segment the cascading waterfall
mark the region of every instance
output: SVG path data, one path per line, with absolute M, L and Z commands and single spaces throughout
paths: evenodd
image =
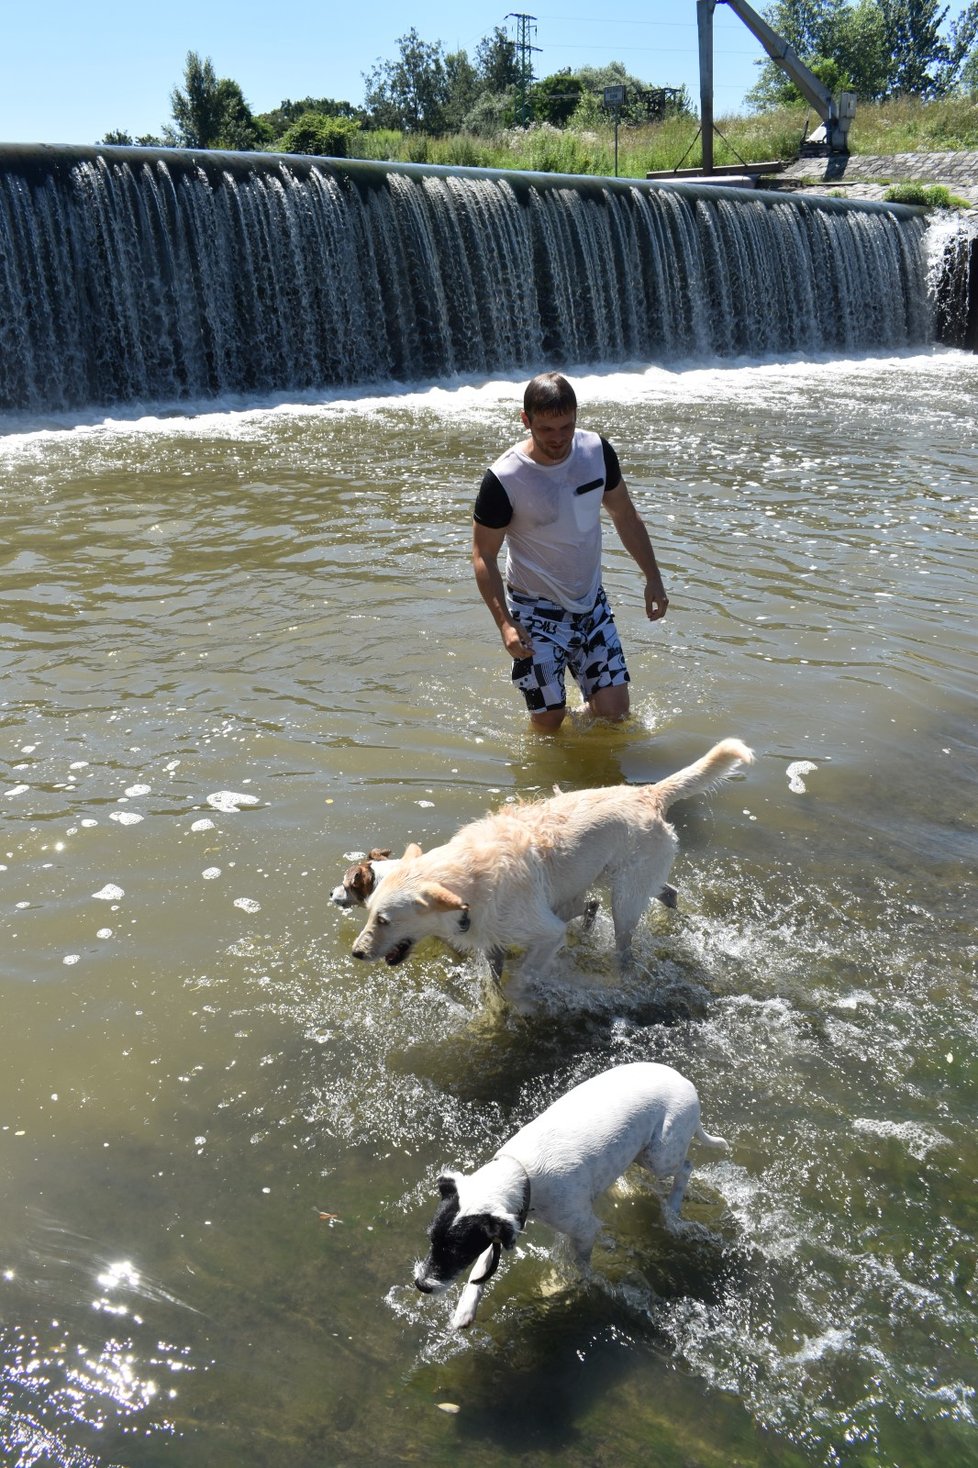
M 661 362 L 746 354 L 887 349 L 926 343 L 933 331 L 921 215 L 900 206 L 843 204 L 706 186 L 173 150 L 53 148 L 0 147 L 0 408 L 55 410 L 115 402 L 185 400 L 241 393 L 520 370 L 583 362 Z

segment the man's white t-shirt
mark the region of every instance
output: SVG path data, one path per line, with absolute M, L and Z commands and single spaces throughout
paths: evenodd
M 576 429 L 569 455 L 558 464 L 542 465 L 529 458 L 518 445 L 501 454 L 484 477 L 473 514 L 476 522 L 495 529 L 505 528 L 507 552 L 505 578 L 512 591 L 552 601 L 571 612 L 586 612 L 592 609 L 601 583 L 601 506 L 604 493 L 621 483 L 620 464 L 613 448 L 597 433 Z

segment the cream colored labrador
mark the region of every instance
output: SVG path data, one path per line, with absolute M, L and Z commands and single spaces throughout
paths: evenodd
M 544 975 L 564 941 L 569 921 L 585 913 L 588 890 L 596 885 L 608 886 L 619 961 L 628 963 L 633 934 L 652 897 L 664 887 L 679 844 L 665 813 L 675 801 L 705 792 L 754 757 L 740 740 L 727 738 L 690 766 L 655 784 L 619 786 L 561 793 L 542 801 L 512 804 L 462 828 L 449 842 L 422 854 L 419 847 L 409 845 L 400 864 L 381 879 L 368 901 L 368 919 L 351 950 L 356 958 L 400 964 L 420 940 L 436 936 L 460 954 L 482 953 L 494 960 L 510 947 L 525 949 L 522 973 Z

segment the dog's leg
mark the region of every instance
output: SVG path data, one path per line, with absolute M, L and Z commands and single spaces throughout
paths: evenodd
M 456 1329 L 466 1329 L 474 1323 L 485 1287 L 484 1277 L 493 1257 L 493 1246 L 491 1246 L 478 1258 L 461 1293 L 451 1320 L 452 1327 Z
M 650 902 L 653 890 L 657 890 L 662 886 L 659 882 L 650 883 L 639 878 L 637 873 L 620 870 L 616 874 L 612 891 L 612 914 L 615 932 L 617 954 L 620 967 L 625 970 L 631 961 L 632 953 L 631 948 L 633 935 Z
M 602 1228 L 601 1221 L 592 1213 L 585 1213 L 576 1218 L 572 1226 L 568 1228 L 567 1235 L 576 1264 L 583 1274 L 589 1270 L 593 1246 Z
M 566 925 L 560 922 L 558 932 L 542 937 L 527 945 L 521 970 L 541 976 L 545 975 L 564 942 L 566 934 Z
M 693 1164 L 687 1158 L 674 1176 L 672 1189 L 664 1206 L 666 1211 L 677 1218 L 680 1214 L 687 1186 L 693 1170 Z

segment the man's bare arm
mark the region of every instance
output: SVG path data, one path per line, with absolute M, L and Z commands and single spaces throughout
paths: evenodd
M 504 585 L 498 563 L 498 557 L 505 539 L 505 530 L 499 530 L 473 522 L 473 542 L 472 559 L 476 582 L 480 593 L 495 621 L 507 651 L 515 659 L 527 657 L 532 654 L 532 643 L 522 627 L 511 619 L 506 602 Z
M 665 616 L 668 606 L 668 599 L 647 529 L 632 501 L 624 481 L 620 480 L 618 486 L 604 494 L 603 504 L 610 516 L 623 546 L 635 561 L 645 577 L 645 602 L 647 615 L 650 620 L 657 620 Z

